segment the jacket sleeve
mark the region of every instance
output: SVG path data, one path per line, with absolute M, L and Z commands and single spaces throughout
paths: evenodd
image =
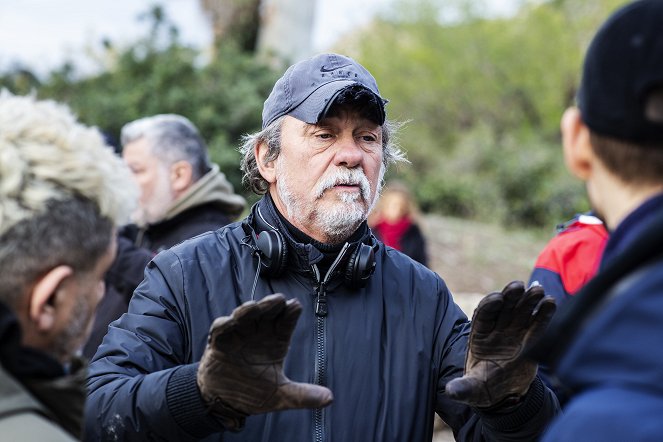
M 89 395 L 86 404 L 85 440 L 194 440 L 214 432 L 221 431 L 222 427 L 205 413 L 205 408 L 197 388 L 196 380 L 197 364 L 190 363 L 188 337 L 183 318 L 186 307 L 182 297 L 183 283 L 181 266 L 176 256 L 168 251 L 156 257 L 147 267 L 144 280 L 136 290 L 130 304 L 128 313 L 110 327 L 108 333 L 89 367 L 88 388 Z M 160 265 L 168 269 L 167 277 L 159 270 Z
M 441 369 L 438 381 L 436 411 L 452 430 L 457 441 L 530 441 L 538 439 L 554 416 L 559 413 L 559 405 L 553 392 L 548 389 L 537 376 L 533 382 L 527 394 L 519 404 L 507 411 L 491 413 L 483 413 L 466 405 L 449 399 L 445 393 L 445 386 L 451 379 L 462 376 L 471 323 L 457 305 L 450 301 L 447 307 L 439 334 L 443 343 L 441 350 Z

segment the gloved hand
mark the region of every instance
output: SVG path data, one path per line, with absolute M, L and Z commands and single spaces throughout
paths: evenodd
M 283 362 L 289 347 L 290 339 L 302 309 L 297 299 L 286 300 L 282 294 L 274 294 L 257 301 L 249 301 L 236 308 L 230 316 L 216 318 L 212 325 L 208 337 L 208 343 L 197 371 L 197 382 L 203 399 L 210 408 L 211 414 L 220 419 L 226 429 L 235 430 L 242 428 L 245 416 L 292 408 L 319 408 L 331 404 L 333 397 L 330 389 L 317 385 L 293 382 L 283 375 Z
M 477 408 L 486 408 L 517 403 L 527 392 L 537 373 L 537 363 L 524 357 L 524 350 L 543 333 L 555 310 L 555 303 L 552 297 L 545 296 L 543 286 L 535 285 L 525 291 L 522 281 L 512 281 L 499 293 L 492 293 L 483 298 L 474 312 L 466 357 L 464 375 L 447 383 L 446 392 L 450 398 Z

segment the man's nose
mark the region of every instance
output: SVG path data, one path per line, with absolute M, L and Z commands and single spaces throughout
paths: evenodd
M 363 152 L 357 141 L 354 137 L 349 136 L 347 137 L 343 137 L 339 139 L 338 150 L 336 153 L 335 161 L 336 165 L 351 168 L 360 165 L 363 157 Z

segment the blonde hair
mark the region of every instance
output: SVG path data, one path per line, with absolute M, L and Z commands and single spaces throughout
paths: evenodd
M 414 221 L 418 220 L 420 216 L 420 211 L 417 202 L 410 188 L 404 182 L 397 180 L 393 180 L 385 185 L 381 193 L 381 199 L 378 203 L 378 206 L 376 211 L 378 216 L 383 209 L 384 203 L 388 196 L 393 195 L 399 195 L 405 204 L 405 211 L 404 215 L 407 216 Z
M 137 200 L 138 190 L 129 170 L 123 162 L 105 143 L 99 131 L 79 123 L 67 106 L 49 100 L 40 102 L 33 96 L 16 96 L 3 89 L 0 93 L 0 236 L 20 222 L 42 214 L 47 210 L 47 202 L 83 197 L 96 204 L 100 215 L 110 220 L 117 225 L 127 222 Z

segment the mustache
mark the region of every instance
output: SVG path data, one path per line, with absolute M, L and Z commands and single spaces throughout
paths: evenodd
M 334 187 L 340 185 L 359 186 L 361 197 L 366 201 L 368 201 L 370 196 L 370 184 L 362 169 L 338 169 L 323 178 L 316 186 L 314 196 L 315 194 L 316 199 L 321 198 L 326 190 Z

